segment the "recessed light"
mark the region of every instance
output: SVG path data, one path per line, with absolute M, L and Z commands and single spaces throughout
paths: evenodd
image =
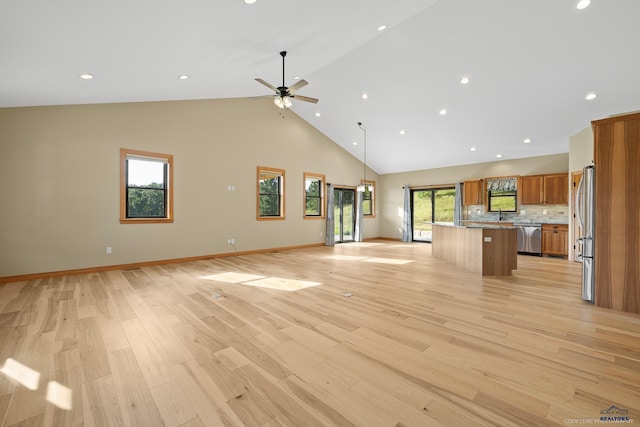
M 315 115 L 316 117 L 320 117 L 321 116 L 320 112 L 316 112 Z
M 351 143 L 353 144 L 351 145 L 357 146 L 358 144 L 359 143 L 355 141 Z
M 585 97 L 586 100 L 592 100 L 596 99 L 598 95 L 596 93 L 592 92 L 589 92 Z
M 400 130 L 400 134 L 403 135 L 405 135 L 405 130 Z
M 185 80 L 189 79 L 189 76 L 187 75 L 180 75 L 177 77 L 181 80 Z
M 368 99 L 368 95 L 367 93 L 363 93 L 362 95 L 362 99 Z
M 532 142 L 533 141 L 529 138 L 525 138 L 523 142 L 526 144 L 528 144 Z
M 89 80 L 94 78 L 94 75 L 92 74 L 82 74 L 78 77 L 82 78 L 80 79 Z
M 445 115 L 447 114 L 447 110 L 445 109 L 441 109 L 439 112 L 440 115 Z
M 460 79 L 460 83 L 463 85 L 467 85 L 470 81 L 469 77 L 465 76 Z
M 386 25 L 382 25 L 377 28 L 378 31 L 382 31 L 386 29 Z
M 257 1 L 255 0 L 244 0 L 244 3 L 247 4 L 253 4 Z
M 302 77 L 300 76 L 294 76 L 293 78 L 294 80 L 298 80 Z
M 501 158 L 504 156 L 501 154 L 497 154 L 496 156 L 497 158 Z
M 582 10 L 586 8 L 590 5 L 591 1 L 589 0 L 579 0 L 576 6 L 576 7 L 578 10 Z
M 469 151 L 474 152 L 476 151 L 476 147 L 471 147 L 470 146 Z

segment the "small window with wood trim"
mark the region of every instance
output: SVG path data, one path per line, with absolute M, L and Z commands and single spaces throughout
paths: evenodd
M 325 175 L 319 174 L 315 174 L 304 172 L 304 219 L 320 219 L 325 218 Z
M 367 180 L 361 180 L 361 186 L 363 189 L 363 216 L 368 217 L 375 218 L 375 181 Z
M 120 223 L 156 223 L 173 222 L 173 155 L 126 149 L 120 149 L 121 167 L 121 184 Z
M 257 220 L 280 220 L 285 219 L 285 201 L 284 197 L 285 191 L 285 170 L 281 169 L 259 166 L 257 168 Z

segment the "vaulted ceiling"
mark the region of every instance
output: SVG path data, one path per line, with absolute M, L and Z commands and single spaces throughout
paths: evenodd
M 22 0 L 0 2 L 0 107 L 250 97 L 270 94 L 269 89 L 254 81 L 257 76 L 279 87 L 282 77 L 280 50 L 287 50 L 286 82 L 289 87 L 299 75 L 310 83 L 297 93 L 321 99 L 316 105 L 294 100 L 292 110 L 359 159 L 363 159 L 364 134 L 356 122 L 367 128 L 367 164 L 380 174 L 474 163 L 506 159 L 567 152 L 569 137 L 588 126 L 591 120 L 640 109 L 640 57 L 638 53 L 640 0 L 593 0 L 589 8 L 577 10 L 577 0 L 348 0 L 259 0 L 250 5 L 240 0 L 110 0 Z M 598 98 L 588 101 L 584 97 L 594 91 Z M 79 78 L 84 73 L 95 76 L 90 81 Z M 459 81 L 468 76 L 468 85 Z

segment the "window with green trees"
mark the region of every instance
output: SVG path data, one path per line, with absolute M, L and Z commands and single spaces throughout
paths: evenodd
M 121 223 L 152 222 L 173 222 L 172 192 L 173 156 L 164 154 L 125 149 L 121 149 Z
M 285 219 L 284 208 L 285 171 L 281 169 L 257 166 L 257 219 Z
M 375 217 L 375 181 L 367 180 L 361 180 L 361 185 L 365 186 L 364 187 L 363 196 L 363 216 Z
M 325 176 L 320 174 L 305 173 L 304 174 L 304 219 L 325 218 Z
M 434 223 L 439 224 L 454 224 L 455 198 L 455 188 L 449 187 L 443 187 L 441 188 L 435 188 L 415 189 L 411 190 L 413 240 L 418 241 L 431 242 L 432 238 L 432 226 Z

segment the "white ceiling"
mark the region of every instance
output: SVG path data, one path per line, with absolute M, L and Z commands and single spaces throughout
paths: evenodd
M 363 133 L 356 124 L 362 121 L 367 129 L 367 164 L 380 174 L 491 161 L 500 153 L 507 159 L 568 152 L 568 138 L 589 125 L 591 120 L 640 109 L 639 0 L 593 0 L 589 9 L 576 10 L 577 0 L 320 0 L 258 0 L 251 6 L 240 0 L 56 0 L 0 1 L 0 107 L 189 99 L 251 97 L 270 93 L 253 78 L 260 77 L 279 87 L 282 78 L 280 50 L 287 50 L 287 86 L 294 83 L 293 76 L 300 75 L 310 83 L 297 93 L 321 99 L 316 105 L 295 101 L 292 110 L 359 159 L 363 158 Z M 593 102 L 583 99 L 590 90 L 600 94 Z M 96 75 L 93 80 L 80 80 L 82 72 Z M 465 87 L 458 82 L 463 75 L 472 79 Z M 189 80 L 178 80 L 180 74 L 190 75 Z M 449 112 L 444 117 L 438 113 L 443 107 Z

